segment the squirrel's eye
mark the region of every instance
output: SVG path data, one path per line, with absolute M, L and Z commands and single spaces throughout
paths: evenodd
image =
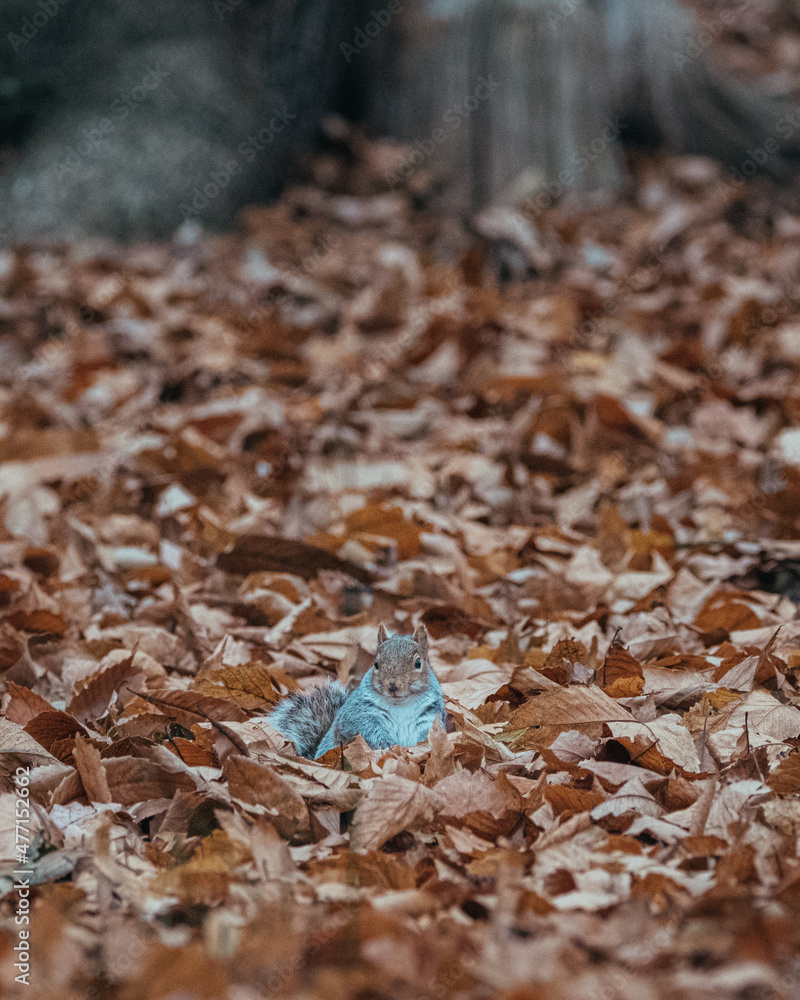
M 379 669 L 379 664 L 377 660 L 376 660 L 373 665 L 375 670 L 378 671 Z
M 421 657 L 416 657 L 414 665 L 416 670 L 421 670 L 422 666 L 422 662 L 420 658 Z

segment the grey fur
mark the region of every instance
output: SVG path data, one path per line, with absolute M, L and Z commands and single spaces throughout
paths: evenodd
M 297 694 L 285 699 L 269 716 L 270 724 L 284 736 L 293 742 L 299 755 L 313 760 L 317 755 L 315 751 L 321 737 L 332 724 L 337 713 L 347 698 L 347 689 L 336 680 L 316 688 L 306 694 Z
M 394 745 L 411 746 L 425 739 L 437 714 L 444 724 L 446 713 L 442 690 L 429 662 L 427 633 L 423 625 L 418 626 L 413 636 L 389 636 L 381 623 L 378 632 L 378 646 L 375 662 L 363 677 L 360 685 L 347 699 L 317 747 L 316 754 L 320 756 L 333 747 L 346 743 L 359 733 L 372 748 L 382 748 Z
M 442 689 L 431 667 L 428 656 L 428 637 L 423 625 L 419 626 L 413 636 L 388 636 L 382 624 L 378 634 L 379 642 L 375 663 L 364 676 L 359 686 L 350 695 L 340 682 L 332 682 L 303 695 L 295 695 L 285 700 L 270 716 L 270 722 L 281 734 L 293 741 L 299 754 L 310 759 L 318 758 L 334 747 L 347 743 L 359 733 L 372 748 L 382 748 L 395 745 L 412 746 L 426 738 L 436 716 L 445 724 L 446 710 Z
M 330 728 L 317 748 L 316 757 L 320 756 L 333 747 L 347 743 L 359 733 L 372 748 L 382 748 L 395 745 L 412 746 L 426 738 L 436 716 L 444 723 L 446 719 L 445 704 L 441 686 L 431 670 L 428 692 L 413 703 L 413 719 L 402 719 L 399 710 L 384 697 L 371 689 L 371 668 L 337 714 Z

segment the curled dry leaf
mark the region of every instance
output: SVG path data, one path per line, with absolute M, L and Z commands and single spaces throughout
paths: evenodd
M 195 783 L 188 774 L 170 770 L 152 761 L 136 757 L 121 756 L 102 759 L 102 765 L 111 801 L 129 807 L 144 802 L 161 799 L 170 799 L 179 791 L 190 792 L 196 789 Z M 65 805 L 79 797 L 85 792 L 80 776 L 75 775 L 66 779 L 54 794 L 54 802 Z
M 631 717 L 628 711 L 598 687 L 573 686 L 550 691 L 546 691 L 521 706 L 510 717 L 508 728 L 512 730 L 527 727 L 544 727 L 562 730 L 579 729 L 590 734 L 602 728 L 601 724 L 613 721 L 628 721 Z
M 167 717 L 188 728 L 200 721 L 223 722 L 223 721 L 242 722 L 248 717 L 243 711 L 230 701 L 199 694 L 193 691 L 162 690 L 152 693 L 136 692 L 140 696 Z
M 308 808 L 303 800 L 277 773 L 272 767 L 247 758 L 231 755 L 225 760 L 224 771 L 232 797 L 238 800 L 245 806 L 255 806 L 272 818 L 281 835 L 294 838 L 308 833 L 310 829 Z
M 616 638 L 610 645 L 603 664 L 598 673 L 598 679 L 606 693 L 613 697 L 633 697 L 642 693 L 645 685 L 644 674 L 641 663 L 626 650 Z
M 31 760 L 36 765 L 55 762 L 54 756 L 46 750 L 40 742 L 23 727 L 5 718 L 0 718 L 0 752 L 9 758 L 16 757 L 26 761 Z
M 6 671 L 17 664 L 24 652 L 24 646 L 16 630 L 4 622 L 0 624 L 0 672 Z
M 201 721 L 207 721 L 210 725 L 223 739 L 223 745 L 229 749 L 231 745 L 244 756 L 250 755 L 247 746 L 242 739 L 226 722 L 242 722 L 246 716 L 239 708 L 229 702 L 202 696 L 190 691 L 164 691 L 152 696 L 139 691 L 137 696 L 152 704 L 167 717 L 188 728 Z M 220 748 L 215 746 L 215 752 L 222 754 Z
M 351 835 L 351 849 L 360 853 L 377 849 L 389 839 L 404 830 L 412 829 L 419 824 L 431 820 L 440 801 L 434 792 L 417 782 L 396 776 L 389 776 L 384 778 L 376 779 L 365 797 L 356 810 Z
M 184 763 L 190 767 L 219 767 L 219 759 L 213 748 L 213 745 L 207 746 L 200 742 L 180 737 L 170 737 L 163 744 L 166 749 L 173 753 Z
M 75 765 L 77 769 L 89 802 L 110 803 L 112 800 L 105 769 L 100 753 L 89 741 L 77 735 L 74 742 L 73 754 Z
M 67 709 L 70 714 L 85 723 L 90 723 L 100 718 L 107 710 L 113 697 L 120 688 L 140 673 L 140 668 L 134 666 L 134 655 L 131 656 L 95 673 L 85 680 L 78 682 Z
M 492 778 L 482 770 L 472 773 L 462 768 L 438 782 L 435 789 L 437 798 L 437 813 L 444 816 L 462 818 L 471 812 L 486 812 L 498 819 L 508 809 L 519 805 L 518 796 L 516 801 L 510 801 Z
M 71 762 L 73 744 L 75 735 L 88 736 L 86 731 L 77 720 L 67 713 L 50 709 L 39 713 L 25 725 L 25 731 L 46 749 L 53 753 L 59 760 Z
M 5 716 L 11 721 L 23 726 L 40 713 L 52 710 L 52 705 L 39 695 L 30 689 L 8 680 L 6 685 L 9 699 L 5 709 Z
M 429 733 L 429 740 L 431 748 L 430 756 L 425 766 L 424 779 L 425 784 L 430 787 L 453 773 L 455 768 L 454 755 L 454 746 L 437 715 Z
M 631 723 L 612 721 L 608 723 L 608 729 L 617 741 L 628 750 L 631 760 L 643 767 L 667 775 L 673 770 L 687 777 L 698 776 L 706 773 L 706 769 L 701 766 L 696 746 L 688 729 L 682 724 L 677 716 L 667 715 L 648 723 Z M 715 769 L 710 765 L 706 765 L 710 773 Z
M 370 582 L 371 576 L 367 571 L 355 564 L 342 559 L 319 547 L 292 539 L 261 535 L 246 535 L 237 539 L 232 549 L 220 553 L 217 558 L 217 566 L 224 571 L 240 575 L 265 571 L 293 573 L 310 580 L 321 570 L 338 570 L 364 583 Z

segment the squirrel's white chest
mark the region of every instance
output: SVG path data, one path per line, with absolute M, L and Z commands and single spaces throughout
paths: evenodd
M 419 697 L 407 699 L 401 704 L 392 705 L 390 716 L 391 724 L 393 731 L 394 742 L 399 745 L 413 745 L 420 740 L 426 737 L 428 728 L 425 724 L 422 717 L 423 699 Z M 426 731 L 420 736 L 420 731 L 423 727 Z

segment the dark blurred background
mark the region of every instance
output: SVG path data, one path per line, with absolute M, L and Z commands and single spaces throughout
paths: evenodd
M 0 196 L 3 242 L 102 235 L 125 239 L 168 236 L 189 219 L 211 228 L 231 227 L 240 206 L 273 198 L 292 177 L 299 155 L 324 141 L 320 125 L 331 111 L 360 122 L 368 133 L 402 139 L 410 148 L 385 178 L 389 190 L 422 165 L 437 175 L 442 206 L 461 212 L 492 203 L 512 203 L 574 189 L 612 189 L 624 179 L 624 143 L 706 154 L 725 161 L 734 177 L 791 177 L 800 145 L 800 118 L 794 116 L 800 32 L 794 0 L 698 1 L 694 10 L 671 0 L 317 0 L 4 0 L 0 12 Z M 769 41 L 781 50 L 759 51 L 759 30 L 770 21 Z M 749 55 L 737 62 L 737 41 Z

